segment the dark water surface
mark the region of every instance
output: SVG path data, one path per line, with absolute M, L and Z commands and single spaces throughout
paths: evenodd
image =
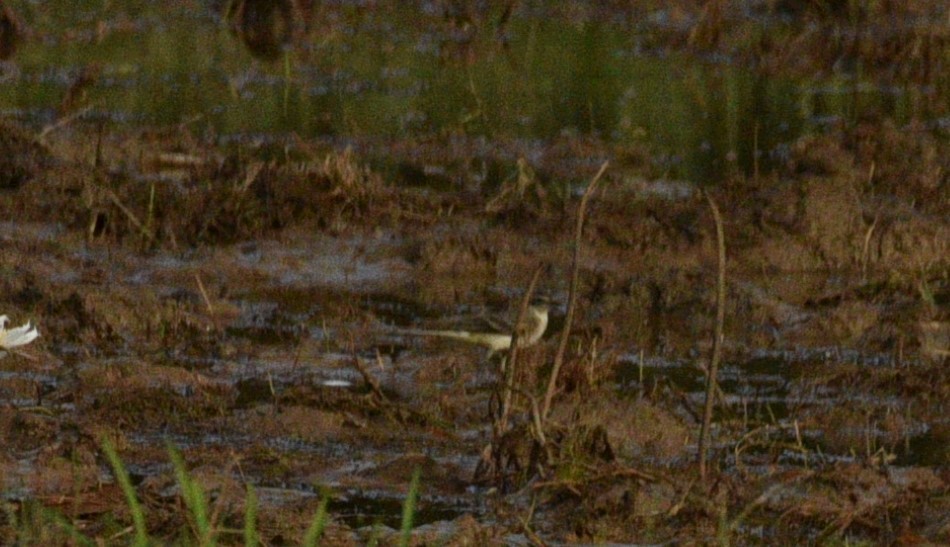
M 326 2 L 312 9 L 308 27 L 289 43 L 277 42 L 268 55 L 253 55 L 231 28 L 220 6 L 189 0 L 174 2 L 54 2 L 14 5 L 31 32 L 2 70 L 0 113 L 40 127 L 79 111 L 81 120 L 135 127 L 185 123 L 192 132 L 216 138 L 220 142 L 281 140 L 291 135 L 341 146 L 354 145 L 379 159 L 389 146 L 405 140 L 466 136 L 468 146 L 518 142 L 518 154 L 529 157 L 551 139 L 592 136 L 617 145 L 647 143 L 668 177 L 711 182 L 734 170 L 763 171 L 785 159 L 789 142 L 870 110 L 903 122 L 923 114 L 934 90 L 877 86 L 841 68 L 821 80 L 768 77 L 728 59 L 680 55 L 651 45 L 649 37 L 669 24 L 663 9 L 647 14 L 588 7 L 584 19 L 531 3 L 520 7 L 505 26 L 497 26 L 498 13 L 486 12 L 482 21 L 451 19 L 434 1 L 369 5 L 350 1 Z M 762 19 L 762 32 L 780 26 L 779 19 Z

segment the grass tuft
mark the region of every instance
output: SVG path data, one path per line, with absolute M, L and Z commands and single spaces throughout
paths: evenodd
M 136 495 L 129 476 L 111 441 L 105 437 L 102 442 L 102 447 L 112 467 L 117 481 L 126 498 L 129 509 L 133 519 L 133 525 L 135 536 L 133 545 L 137 547 L 146 547 L 149 543 L 144 513 Z
M 248 484 L 245 505 L 244 532 L 244 541 L 246 547 L 255 547 L 260 543 L 256 527 L 258 508 L 258 500 L 253 485 Z
M 208 545 L 213 543 L 214 533 L 208 517 L 207 503 L 201 487 L 188 475 L 183 458 L 176 448 L 169 443 L 167 447 L 181 491 L 185 503 L 192 515 L 199 542 L 202 545 Z
M 325 494 L 319 505 L 312 521 L 304 537 L 302 544 L 307 547 L 312 547 L 319 545 L 321 536 L 323 535 L 328 519 L 328 507 L 330 498 L 328 494 Z
M 418 497 L 421 472 L 417 466 L 413 473 L 406 499 L 404 503 L 399 544 L 402 547 L 406 547 L 410 544 L 411 535 Z

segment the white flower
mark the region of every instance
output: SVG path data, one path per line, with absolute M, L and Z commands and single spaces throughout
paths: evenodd
M 5 314 L 0 317 L 0 349 L 9 349 L 28 344 L 38 337 L 39 333 L 34 326 L 29 323 L 13 329 L 7 330 L 6 325 L 9 320 Z

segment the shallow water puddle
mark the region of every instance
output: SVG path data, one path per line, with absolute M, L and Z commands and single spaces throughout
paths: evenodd
M 751 437 L 753 448 L 742 451 L 751 460 L 742 465 L 753 465 L 759 456 L 796 465 L 808 460 L 816 462 L 862 460 L 883 449 L 893 465 L 939 465 L 946 456 L 942 438 L 933 436 L 933 428 L 946 427 L 947 419 L 934 414 L 932 409 L 922 416 L 914 415 L 911 401 L 894 393 L 864 391 L 859 385 L 836 385 L 811 379 L 814 370 L 834 370 L 840 362 L 849 367 L 886 367 L 899 370 L 892 357 L 880 355 L 863 355 L 856 351 L 833 348 L 788 350 L 754 350 L 756 356 L 745 362 L 722 364 L 719 377 L 726 407 L 718 408 L 717 415 L 720 421 L 739 423 L 743 431 L 758 430 L 762 438 Z M 658 389 L 671 389 L 681 394 L 697 410 L 704 399 L 705 375 L 689 361 L 672 361 L 657 357 L 646 358 L 641 366 L 639 355 L 628 355 L 622 359 L 624 365 L 619 390 L 635 395 Z M 866 419 L 848 415 L 839 421 L 826 421 L 838 408 L 851 409 Z M 901 416 L 899 424 L 883 428 L 879 425 L 893 415 Z M 775 447 L 782 445 L 790 448 L 775 453 Z M 921 366 L 916 363 L 900 366 Z M 839 436 L 852 442 L 842 442 Z

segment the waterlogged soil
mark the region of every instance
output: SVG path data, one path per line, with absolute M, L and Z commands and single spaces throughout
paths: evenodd
M 216 527 L 240 529 L 251 484 L 259 501 L 259 536 L 271 545 L 299 542 L 322 498 L 329 497 L 329 543 L 356 544 L 394 533 L 413 470 L 422 472 L 414 542 L 462 543 L 552 541 L 710 541 L 723 535 L 745 542 L 844 537 L 876 541 L 950 541 L 947 326 L 949 212 L 945 144 L 883 126 L 799 142 L 793 163 L 763 181 L 740 177 L 709 191 L 723 213 L 727 264 L 724 353 L 709 482 L 699 482 L 695 461 L 704 367 L 709 361 L 715 316 L 716 236 L 710 208 L 698 189 L 669 181 L 628 178 L 636 166 L 611 171 L 591 198 L 581 245 L 577 309 L 557 396 L 546 427 L 548 459 L 531 455 L 530 399 L 543 393 L 566 314 L 579 190 L 546 187 L 538 174 L 514 163 L 505 182 L 493 191 L 396 187 L 369 169 L 353 153 L 297 148 L 295 161 L 268 159 L 261 149 L 216 150 L 187 135 L 157 141 L 124 135 L 125 149 L 195 150 L 176 170 L 114 152 L 97 166 L 68 159 L 81 144 L 37 144 L 23 128 L 6 127 L 7 168 L 24 174 L 2 190 L 2 310 L 16 322 L 34 321 L 42 334 L 36 343 L 2 360 L 0 424 L 4 440 L 0 471 L 8 517 L 3 534 L 11 540 L 50 507 L 88 537 L 117 538 L 131 518 L 101 444 L 111 440 L 130 474 L 153 535 L 171 540 L 190 527 L 168 448 L 179 450 L 189 474 L 209 497 Z M 537 265 L 545 266 L 538 287 L 553 300 L 552 327 L 539 345 L 522 352 L 514 419 L 503 439 L 492 436 L 492 415 L 497 411 L 498 365 L 478 349 L 402 335 L 393 327 L 446 325 L 486 311 L 514 313 Z M 484 455 L 494 439 L 506 460 L 485 473 Z M 869 130 L 868 144 L 840 145 Z M 943 151 L 930 155 L 910 154 L 923 146 Z
M 808 543 L 937 544 L 950 542 L 950 308 L 950 146 L 940 129 L 918 121 L 900 125 L 871 116 L 796 139 L 772 171 L 727 168 L 725 178 L 707 187 L 668 177 L 648 143 L 609 143 L 594 135 L 569 133 L 532 145 L 445 132 L 423 139 L 376 145 L 370 160 L 355 149 L 295 136 L 229 144 L 182 126 L 129 128 L 67 120 L 50 130 L 4 121 L 0 135 L 0 314 L 39 325 L 40 339 L 0 359 L 0 543 L 65 544 L 73 533 L 111 545 L 130 542 L 133 515 L 103 446 L 112 445 L 129 475 L 151 536 L 164 543 L 196 541 L 196 526 L 173 461 L 201 488 L 220 544 L 242 544 L 245 518 L 256 500 L 257 535 L 265 545 L 298 545 L 323 500 L 328 500 L 324 545 L 396 544 L 412 476 L 420 474 L 412 544 L 680 543 L 801 544 Z M 538 290 L 552 300 L 551 324 L 540 344 L 517 352 L 508 422 L 499 422 L 504 383 L 499 357 L 451 341 L 406 336 L 403 327 L 472 329 L 468 319 L 492 313 L 514 317 L 538 267 Z M 696 451 L 716 322 L 717 228 L 707 195 L 721 211 L 726 258 L 723 352 L 707 476 L 701 480 Z M 575 308 L 550 413 L 539 415 L 569 313 L 573 259 L 580 249 Z M 608 167 L 589 200 L 582 238 L 574 241 L 581 194 L 604 161 Z M 676 35 L 694 45 L 713 38 L 716 12 L 708 9 L 692 32 Z

